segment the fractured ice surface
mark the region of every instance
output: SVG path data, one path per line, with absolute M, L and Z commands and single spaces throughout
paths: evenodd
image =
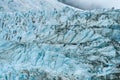
M 85 11 L 78 10 L 67 6 L 53 0 L 36 0 L 22 0 L 1 0 L 0 3 L 1 10 L 0 11 L 0 80 L 104 80 L 114 78 L 119 78 L 120 74 L 120 36 L 120 10 L 108 9 L 110 10 L 103 9 L 99 10 Z M 9 5 L 14 6 L 9 8 Z M 113 77 L 109 77 L 112 75 Z

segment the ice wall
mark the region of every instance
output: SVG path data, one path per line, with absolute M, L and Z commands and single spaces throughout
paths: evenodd
M 120 64 L 120 26 L 120 10 L 109 9 L 105 9 L 88 11 L 83 11 L 74 9 L 55 1 L 51 0 L 52 2 L 51 4 L 49 0 L 36 0 L 25 0 L 24 5 L 22 9 L 18 6 L 19 7 L 7 7 L 10 4 L 6 2 L 6 6 L 5 5 L 1 5 L 0 20 L 0 80 L 102 80 L 114 78 L 114 79 L 118 79 L 120 75 L 120 70 L 119 72 Z M 20 4 L 21 6 L 23 0 L 18 0 L 21 2 L 17 2 L 17 0 L 13 0 L 14 4 Z M 33 7 L 38 4 L 39 8 L 33 8 Z M 0 1 L 0 5 L 5 3 L 4 1 Z M 32 5 L 32 9 L 27 6 Z M 25 2 L 29 3 L 25 5 Z M 35 5 L 32 4 L 34 2 Z

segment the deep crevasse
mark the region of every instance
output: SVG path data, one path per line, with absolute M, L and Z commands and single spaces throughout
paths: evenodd
M 53 0 L 50 4 L 50 0 L 38 0 L 36 3 L 36 0 L 9 0 L 0 1 L 1 6 L 0 7 L 0 80 L 98 80 L 102 80 L 106 78 L 110 79 L 113 74 L 117 80 L 119 75 L 120 55 L 120 42 L 119 44 L 120 38 L 120 15 L 119 17 L 120 10 L 115 10 L 111 9 L 107 10 L 106 9 L 86 11 L 79 10 L 68 6 Z M 9 5 L 12 6 L 14 7 L 9 7 Z

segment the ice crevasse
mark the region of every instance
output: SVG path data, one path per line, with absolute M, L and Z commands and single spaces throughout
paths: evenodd
M 0 3 L 0 80 L 104 80 L 108 80 L 112 78 L 118 79 L 120 75 L 120 14 L 120 9 L 109 9 L 87 10 L 82 10 L 71 7 L 54 0 L 1 0 Z

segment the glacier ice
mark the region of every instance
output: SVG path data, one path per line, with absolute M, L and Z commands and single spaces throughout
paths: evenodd
M 85 10 L 86 11 L 76 9 L 63 4 L 54 0 L 0 0 L 0 7 L 0 80 L 100 80 L 118 79 L 120 75 L 120 19 L 120 10 L 108 9 L 93 10 L 89 11 Z
M 107 8 L 111 8 L 120 9 L 120 4 L 119 6 L 120 2 L 119 0 L 57 0 L 65 4 L 78 8 L 86 10 L 98 9 Z M 107 3 L 107 4 L 106 5 L 106 3 Z

